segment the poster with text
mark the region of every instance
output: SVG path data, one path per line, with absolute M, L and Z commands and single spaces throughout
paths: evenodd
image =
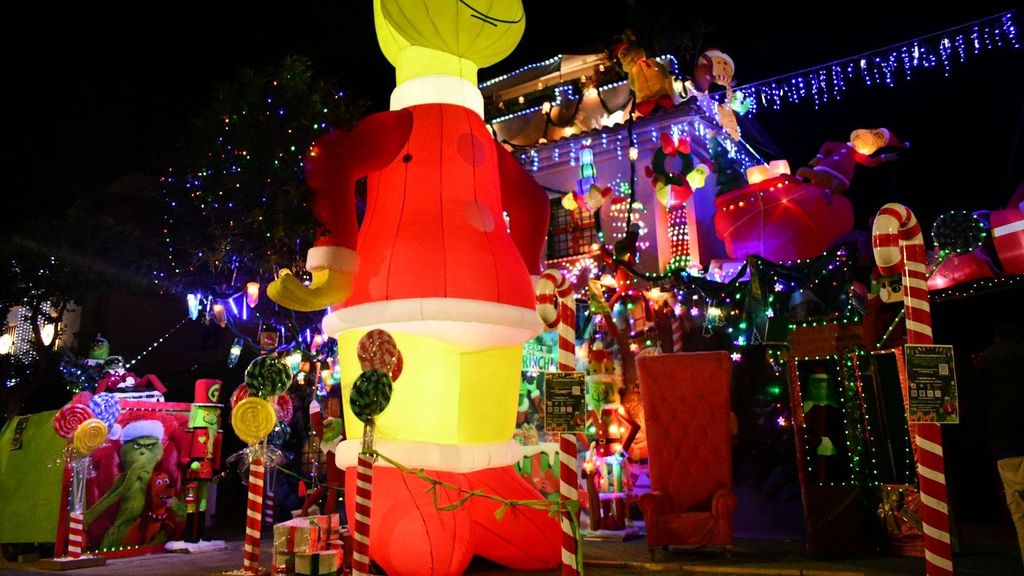
M 559 433 L 566 432 L 575 433 L 584 431 L 586 416 L 586 405 L 585 394 L 586 388 L 584 372 L 552 372 L 546 374 L 544 392 L 544 430 L 548 439 L 556 438 Z
M 908 386 L 909 411 L 908 422 L 958 423 L 958 402 L 953 347 L 949 345 L 914 345 L 908 344 L 904 346 Z

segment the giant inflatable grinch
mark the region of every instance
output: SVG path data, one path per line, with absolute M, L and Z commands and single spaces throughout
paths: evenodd
M 355 345 L 368 330 L 381 327 L 393 335 L 406 363 L 388 407 L 376 420 L 376 448 L 397 461 L 467 490 L 478 490 L 510 500 L 542 498 L 512 468 L 521 458 L 519 445 L 512 439 L 517 411 L 522 344 L 541 331 L 530 274 L 538 274 L 549 214 L 547 196 L 505 149 L 496 144 L 483 121 L 483 98 L 477 87 L 477 68 L 494 64 L 513 50 L 523 33 L 525 18 L 521 1 L 473 1 L 374 0 L 377 41 L 398 74 L 390 111 L 369 116 L 350 131 L 335 131 L 316 142 L 307 158 L 307 180 L 314 193 L 314 213 L 325 227 L 305 263 L 313 276 L 308 287 L 287 272 L 267 289 L 271 298 L 285 306 L 300 310 L 333 309 L 324 322 L 325 332 L 337 336 L 346 400 L 360 368 Z M 498 501 L 474 497 L 449 512 L 437 508 L 461 500 L 465 494 L 447 490 L 429 491 L 427 483 L 378 462 L 373 479 L 370 556 L 390 574 L 461 574 L 474 554 L 517 569 L 551 568 L 559 564 L 560 528 L 543 510 L 511 506 L 497 519 Z M 348 440 L 337 447 L 337 466 L 347 469 L 347 494 L 355 494 L 355 462 L 363 429 L 345 401 Z M 355 222 L 355 181 L 367 176 L 367 208 L 361 227 Z M 350 519 L 355 504 L 348 498 Z

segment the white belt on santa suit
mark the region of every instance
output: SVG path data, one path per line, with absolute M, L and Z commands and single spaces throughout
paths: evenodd
M 400 464 L 415 469 L 422 468 L 429 471 L 469 472 L 491 468 L 496 468 L 520 463 L 523 457 L 522 445 L 513 440 L 495 443 L 458 445 L 386 439 L 375 439 L 373 447 L 383 455 Z M 361 438 L 339 442 L 335 448 L 335 464 L 342 469 L 356 465 L 358 455 L 362 447 Z M 391 466 L 379 459 L 374 466 Z

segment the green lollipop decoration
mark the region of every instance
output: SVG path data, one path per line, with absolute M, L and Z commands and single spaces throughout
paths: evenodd
M 390 402 L 392 391 L 392 382 L 390 377 L 386 372 L 375 369 L 365 371 L 358 376 L 353 385 L 350 395 L 349 402 L 354 415 L 365 424 L 372 422 L 373 418 L 382 412 Z
M 291 384 L 292 378 L 292 372 L 286 361 L 282 357 L 271 355 L 257 357 L 248 367 L 245 373 L 245 383 L 252 395 L 264 399 L 268 399 L 285 392 Z

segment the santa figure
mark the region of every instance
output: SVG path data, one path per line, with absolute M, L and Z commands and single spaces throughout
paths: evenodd
M 898 155 L 894 153 L 871 156 L 874 152 L 884 147 L 889 147 L 901 149 L 909 147 L 884 128 L 876 129 L 861 129 L 851 132 L 850 142 L 825 142 L 815 157 L 809 162 L 809 166 L 800 168 L 796 174 L 830 193 L 842 193 L 849 187 L 857 164 L 873 167 L 898 159 Z

